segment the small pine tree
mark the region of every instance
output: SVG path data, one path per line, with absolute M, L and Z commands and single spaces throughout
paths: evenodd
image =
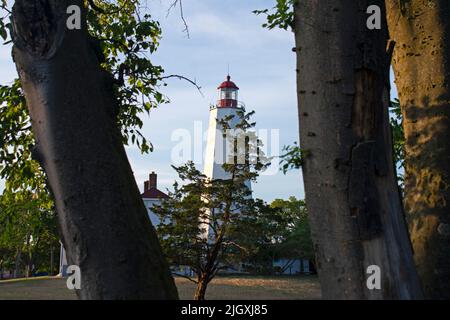
M 197 284 L 195 300 L 203 300 L 209 283 L 217 274 L 221 270 L 231 268 L 241 261 L 248 250 L 240 241 L 242 232 L 240 226 L 257 214 L 261 207 L 251 196 L 251 191 L 248 186 L 248 181 L 255 181 L 261 171 L 270 165 L 269 159 L 265 156 L 261 149 L 262 143 L 250 129 L 254 127 L 256 123 L 249 123 L 250 118 L 253 114 L 240 110 L 237 114 L 240 120 L 233 131 L 229 124 L 234 116 L 230 116 L 220 121 L 228 147 L 232 151 L 223 167 L 228 175 L 227 179 L 210 179 L 200 172 L 191 161 L 180 167 L 173 166 L 184 185 L 174 184 L 174 191 L 169 193 L 169 197 L 160 205 L 154 207 L 154 212 L 160 217 L 160 223 L 157 230 L 164 253 L 172 266 L 188 266 L 195 276 L 180 274 Z

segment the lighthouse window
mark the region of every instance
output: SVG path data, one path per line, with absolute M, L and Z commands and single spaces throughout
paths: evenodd
M 226 99 L 226 91 L 225 90 L 221 90 L 220 93 L 220 99 Z
M 226 90 L 221 90 L 219 96 L 220 98 L 218 99 L 230 99 L 237 100 L 237 94 L 236 90 L 228 89 L 224 89 Z

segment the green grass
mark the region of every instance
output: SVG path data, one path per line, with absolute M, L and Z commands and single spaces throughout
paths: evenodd
M 212 300 L 229 299 L 233 300 L 246 299 L 258 300 L 303 299 L 320 299 L 320 289 L 317 277 L 313 276 L 293 277 L 268 277 L 246 276 L 226 276 L 222 277 L 218 277 L 212 281 L 208 287 L 206 298 Z M 57 278 L 43 277 L 41 278 L 36 278 L 0 281 L 0 300 L 21 300 L 25 299 L 38 300 L 72 300 L 77 298 L 74 292 L 67 289 L 65 279 Z M 192 299 L 195 289 L 195 285 L 186 279 L 180 278 L 175 279 L 179 294 L 181 299 Z
M 65 285 L 65 280 L 60 278 L 29 278 L 31 279 L 9 280 L 0 282 L 0 300 L 59 300 L 76 299 L 75 294 L 71 291 L 69 291 Z

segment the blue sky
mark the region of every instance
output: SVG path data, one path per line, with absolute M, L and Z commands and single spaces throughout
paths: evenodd
M 291 49 L 294 45 L 294 38 L 290 32 L 278 30 L 269 31 L 261 28 L 264 18 L 253 15 L 252 10 L 273 7 L 273 1 L 258 0 L 236 1 L 199 0 L 184 2 L 184 15 L 189 26 L 190 38 L 183 33 L 184 25 L 176 8 L 167 17 L 168 1 L 148 1 L 150 9 L 154 18 L 161 22 L 163 37 L 160 48 L 153 58 L 154 62 L 163 66 L 167 74 L 180 74 L 196 80 L 202 88 L 203 97 L 188 83 L 173 79 L 163 91 L 170 98 L 171 103 L 153 111 L 145 124 L 144 133 L 152 140 L 156 151 L 147 156 L 140 156 L 136 149 L 127 149 L 140 187 L 148 172 L 154 170 L 158 172 L 159 183 L 162 189 L 170 187 L 176 177 L 169 163 L 172 148 L 176 145 L 176 141 L 171 141 L 171 135 L 175 129 L 182 128 L 193 132 L 195 121 L 203 122 L 203 131 L 206 131 L 210 105 L 216 100 L 216 88 L 225 78 L 229 64 L 231 77 L 240 88 L 239 99 L 246 103 L 247 109 L 256 111 L 254 119 L 257 123 L 257 129 L 280 129 L 280 147 L 298 140 L 298 130 L 296 104 L 295 56 Z M 303 189 L 299 170 L 285 175 L 280 172 L 274 175 L 261 176 L 253 188 L 256 196 L 268 201 L 293 195 L 303 197 Z M 270 150 L 273 155 L 278 154 L 278 150 Z
M 184 14 L 190 29 L 190 39 L 183 32 L 184 27 L 177 8 L 167 16 L 167 10 L 171 1 L 146 1 L 154 19 L 160 21 L 163 32 L 163 36 L 159 50 L 152 58 L 154 63 L 162 65 L 167 74 L 179 74 L 196 80 L 202 88 L 203 96 L 191 85 L 186 82 L 175 79 L 168 80 L 168 86 L 161 90 L 169 97 L 171 102 L 151 112 L 150 117 L 144 116 L 144 125 L 143 132 L 154 145 L 155 149 L 151 154 L 143 155 L 134 147 L 126 148 L 138 184 L 141 190 L 149 172 L 154 171 L 158 173 L 158 183 L 161 191 L 171 187 L 177 176 L 171 166 L 171 152 L 178 142 L 171 139 L 175 129 L 185 129 L 193 133 L 195 127 L 202 123 L 203 131 L 206 131 L 210 105 L 216 100 L 216 88 L 225 78 L 229 64 L 231 77 L 241 89 L 239 99 L 246 103 L 247 110 L 256 110 L 254 119 L 257 123 L 257 129 L 279 129 L 280 147 L 298 140 L 298 130 L 295 91 L 295 56 L 291 49 L 294 44 L 293 36 L 290 32 L 278 30 L 269 31 L 260 27 L 265 18 L 255 16 L 251 10 L 273 7 L 273 0 L 222 1 L 216 0 L 184 1 Z M 274 175 L 261 176 L 257 184 L 253 185 L 255 195 L 268 201 L 293 195 L 303 197 L 303 189 L 299 170 L 285 175 L 279 172 Z M 3 46 L 0 50 L 0 83 L 10 82 L 16 75 L 10 54 L 10 48 Z M 279 150 L 270 150 L 272 155 L 278 154 Z M 0 181 L 0 191 L 4 185 Z
M 234 1 L 204 0 L 184 1 L 184 15 L 189 26 L 190 38 L 183 32 L 184 26 L 177 7 L 167 17 L 167 10 L 171 1 L 165 0 L 147 1 L 148 8 L 154 19 L 160 21 L 163 32 L 163 36 L 159 50 L 152 58 L 154 63 L 162 65 L 167 74 L 179 74 L 196 80 L 202 88 L 203 96 L 191 85 L 184 81 L 170 79 L 162 92 L 170 98 L 171 102 L 151 112 L 150 117 L 144 116 L 144 125 L 143 132 L 155 146 L 154 153 L 142 156 L 135 146 L 126 149 L 139 187 L 143 189 L 143 182 L 152 170 L 158 173 L 159 189 L 164 190 L 171 187 L 177 176 L 171 166 L 171 153 L 177 142 L 172 140 L 172 134 L 178 129 L 183 129 L 193 133 L 195 125 L 201 125 L 206 132 L 210 106 L 216 99 L 216 87 L 224 80 L 229 65 L 232 79 L 240 88 L 239 100 L 245 102 L 248 110 L 256 110 L 254 119 L 257 123 L 257 129 L 279 130 L 280 147 L 298 140 L 298 129 L 296 100 L 295 55 L 291 50 L 294 45 L 293 33 L 281 30 L 265 30 L 261 26 L 265 19 L 252 14 L 253 10 L 273 7 L 274 0 L 258 0 Z M 253 185 L 254 195 L 267 201 L 277 198 L 286 198 L 293 195 L 303 199 L 304 195 L 300 172 L 296 170 L 285 175 L 281 172 L 260 177 L 257 184 Z M 10 48 L 3 46 L 0 50 L 0 82 L 4 83 L 12 80 L 16 74 L 10 55 Z M 269 149 L 272 155 L 280 154 L 281 150 Z M 3 184 L 0 180 L 0 191 Z

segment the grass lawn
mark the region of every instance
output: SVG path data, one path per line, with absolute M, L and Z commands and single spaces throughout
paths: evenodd
M 206 298 L 211 300 L 230 299 L 262 299 L 274 300 L 279 299 L 320 299 L 320 287 L 316 276 L 286 277 L 227 276 L 225 277 L 218 277 L 212 281 L 208 288 Z M 67 300 L 76 299 L 74 292 L 67 289 L 65 283 L 65 279 L 44 277 L 31 279 L 7 281 L 0 281 L 0 300 L 12 300 L 29 299 L 38 300 L 42 299 L 53 300 Z M 192 299 L 194 293 L 195 285 L 188 280 L 183 278 L 175 278 L 176 283 L 179 293 L 181 299 Z

